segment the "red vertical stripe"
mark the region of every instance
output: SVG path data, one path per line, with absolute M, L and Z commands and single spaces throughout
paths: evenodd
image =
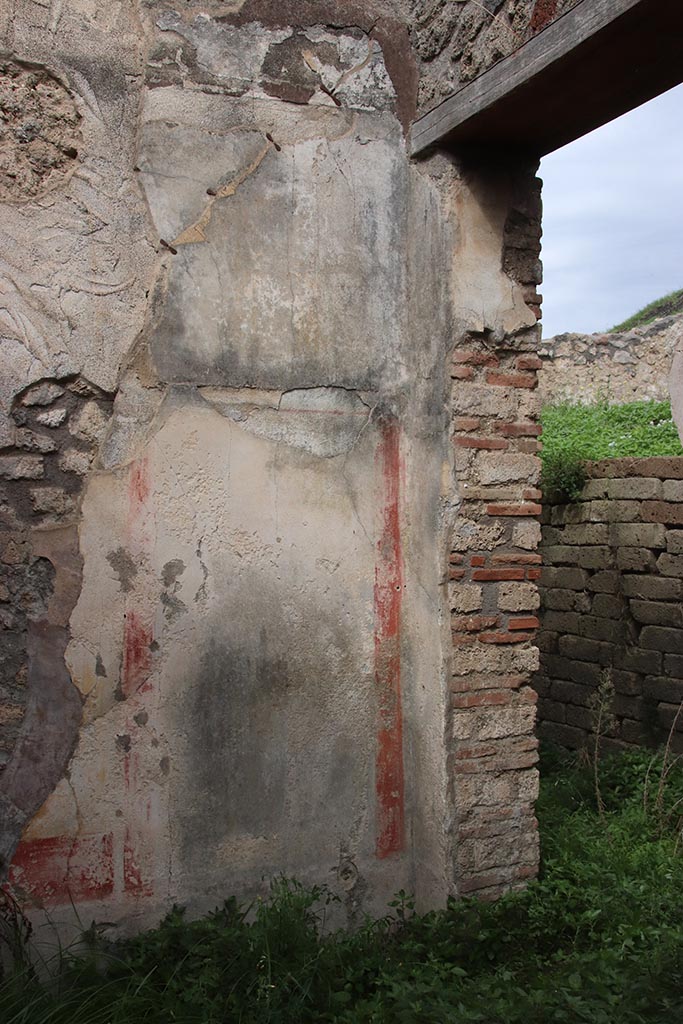
M 401 697 L 400 628 L 403 577 L 400 526 L 400 452 L 398 424 L 392 419 L 381 423 L 381 438 L 377 456 L 382 488 L 381 532 L 377 545 L 374 592 L 375 650 L 375 680 L 378 702 L 376 774 L 377 822 L 376 854 L 379 859 L 400 852 L 404 845 L 404 796 L 403 731 Z

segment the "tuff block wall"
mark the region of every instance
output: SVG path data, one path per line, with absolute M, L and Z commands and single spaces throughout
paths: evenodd
M 173 901 L 208 910 L 229 892 L 252 894 L 275 872 L 331 883 L 341 896 L 344 921 L 381 911 L 398 886 L 414 890 L 422 907 L 437 905 L 451 893 L 496 894 L 534 874 L 536 861 L 533 703 L 526 683 L 535 664 L 532 630 L 537 459 L 534 436 L 540 211 L 534 168 L 520 161 L 468 164 L 444 153 L 411 162 L 406 144 L 420 74 L 403 5 L 245 3 L 102 5 L 86 0 L 48 7 L 27 0 L 0 14 L 5 63 L 1 100 L 19 127 L 8 137 L 23 159 L 1 163 L 3 212 L 2 411 L 2 552 L 11 602 L 1 603 L 8 642 L 2 693 L 5 765 L 0 775 L 0 870 L 26 899 L 46 907 L 62 929 L 79 913 L 111 923 L 112 935 L 153 922 Z M 498 621 L 474 632 L 459 623 L 457 604 L 481 587 L 481 614 Z M 27 88 L 40 97 L 30 132 L 19 114 Z
M 533 683 L 539 695 L 539 734 L 573 749 L 587 745 L 596 728 L 595 694 L 600 682 L 608 678 L 614 691 L 603 748 L 664 743 L 674 726 L 673 749 L 683 748 L 683 724 L 679 711 L 683 695 L 683 619 L 681 609 L 683 578 L 683 458 L 611 459 L 590 464 L 590 476 L 577 503 L 552 505 L 544 508 L 539 645 L 542 665 Z

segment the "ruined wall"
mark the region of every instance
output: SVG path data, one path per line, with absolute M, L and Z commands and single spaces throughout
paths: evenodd
M 413 28 L 414 47 L 422 63 L 419 94 L 419 111 L 424 113 L 515 51 L 527 41 L 577 4 L 580 0 L 427 0 L 408 0 Z
M 573 749 L 586 745 L 596 727 L 595 693 L 606 671 L 615 693 L 606 708 L 604 749 L 665 742 L 674 722 L 673 750 L 683 749 L 683 722 L 678 714 L 683 695 L 683 528 L 683 458 L 610 459 L 589 465 L 589 478 L 578 502 L 544 508 L 539 645 L 541 650 L 541 668 L 533 684 L 539 693 L 540 735 Z
M 538 352 L 544 362 L 539 377 L 539 387 L 543 402 L 569 401 L 587 403 L 605 399 L 614 404 L 650 399 L 660 401 L 669 400 L 669 379 L 675 352 L 683 343 L 683 315 L 661 318 L 648 325 L 625 332 L 584 335 L 568 333 L 545 339 Z
M 540 229 L 541 221 L 540 180 L 534 177 L 535 166 L 522 164 L 497 171 L 476 165 L 465 170 L 465 183 L 459 198 L 460 248 L 457 254 L 457 341 L 451 363 L 453 428 L 460 513 L 450 543 L 449 593 L 454 650 L 451 687 L 452 737 L 450 752 L 452 799 L 457 810 L 456 853 L 462 891 L 492 895 L 521 883 L 537 871 L 538 849 L 534 803 L 537 793 L 537 743 L 534 732 L 536 694 L 529 684 L 539 658 L 534 642 L 541 556 L 535 551 L 540 540 L 539 441 L 537 372 L 541 364 L 535 353 L 539 340 Z
M 4 52 L 2 104 L 13 120 L 2 158 L 3 306 L 2 562 L 7 571 L 0 728 L 6 765 L 0 776 L 0 870 L 64 926 L 74 902 L 87 917 L 139 928 L 176 901 L 206 910 L 230 892 L 251 893 L 275 872 L 330 883 L 343 897 L 345 920 L 377 910 L 403 885 L 428 907 L 452 892 L 499 892 L 535 871 L 533 695 L 526 684 L 535 662 L 533 606 L 537 559 L 535 437 L 540 203 L 532 168 L 464 166 L 444 154 L 411 163 L 405 137 L 416 103 L 418 71 L 401 5 L 233 3 L 49 4 L 24 0 L 0 16 Z M 458 602 L 478 600 L 489 626 L 462 625 Z

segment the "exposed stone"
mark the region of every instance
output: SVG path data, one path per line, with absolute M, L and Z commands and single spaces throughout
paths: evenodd
M 475 611 L 481 607 L 482 599 L 482 587 L 474 584 L 456 583 L 451 584 L 451 596 L 450 601 L 451 609 L 461 613 Z
M 661 497 L 663 485 L 661 480 L 653 478 L 627 479 L 593 479 L 586 482 L 582 492 L 582 499 L 604 498 L 617 499 L 657 499 Z
M 683 628 L 683 616 L 680 606 L 673 605 L 662 602 L 658 602 L 639 600 L 630 600 L 630 607 L 631 613 L 636 621 L 642 623 Z
M 55 440 L 51 437 L 36 433 L 26 429 L 20 428 L 16 431 L 14 443 L 16 447 L 29 451 L 46 453 L 55 451 L 57 447 Z
M 55 408 L 39 413 L 36 417 L 37 422 L 49 428 L 56 428 L 62 425 L 66 419 L 68 414 L 66 409 L 62 408 Z
M 683 578 L 683 555 L 674 555 L 662 554 L 657 560 L 657 566 L 664 575 L 674 577 Z
M 459 519 L 452 535 L 452 550 L 459 551 L 493 549 L 499 542 L 504 532 L 502 524 L 494 522 L 482 524 L 476 521 L 463 518 Z
M 667 552 L 671 554 L 683 554 L 683 531 L 669 530 L 666 537 L 667 545 Z
M 540 473 L 540 459 L 527 455 L 514 455 L 494 453 L 482 453 L 478 459 L 478 470 L 481 483 L 486 484 L 497 484 L 512 481 L 523 480 L 533 484 L 538 480 Z
M 540 604 L 540 598 L 537 586 L 527 583 L 504 582 L 499 585 L 498 602 L 500 609 L 508 611 L 524 611 L 537 609 Z
M 669 398 L 668 376 L 674 352 L 683 342 L 683 315 L 661 318 L 649 325 L 620 334 L 563 334 L 543 341 L 544 366 L 539 376 L 539 385 L 544 401 L 574 401 L 589 403 L 605 397 L 612 403 L 625 403 L 646 399 L 665 401 Z M 659 497 L 658 494 L 635 494 L 608 492 L 608 496 L 628 498 L 633 497 Z M 639 481 L 647 491 L 650 487 L 645 481 Z
M 79 117 L 71 94 L 56 78 L 43 69 L 5 60 L 0 63 L 0 113 L 3 123 L 3 135 L 0 144 L 0 200 L 25 200 L 39 195 L 62 179 L 74 168 L 80 146 Z
M 601 544 L 602 536 L 587 536 L 588 546 L 577 548 L 576 562 L 586 571 L 585 593 L 575 592 L 553 573 L 571 570 L 545 569 L 542 581 L 542 631 L 538 642 L 543 652 L 541 669 L 534 683 L 544 698 L 539 711 L 548 718 L 542 727 L 570 724 L 587 742 L 594 727 L 588 714 L 569 706 L 588 702 L 561 680 L 584 682 L 571 666 L 591 662 L 594 666 L 585 681 L 590 696 L 602 680 L 599 665 L 608 670 L 617 694 L 610 707 L 616 723 L 612 741 L 616 744 L 653 744 L 666 739 L 663 723 L 669 720 L 668 704 L 679 699 L 677 678 L 683 674 L 683 619 L 680 604 L 683 593 L 683 569 L 677 530 L 666 529 L 665 524 L 676 520 L 682 459 L 622 461 L 618 468 L 604 462 L 590 466 L 591 476 L 575 506 L 551 509 L 547 518 L 554 524 L 543 529 L 544 556 L 549 562 L 559 558 L 570 561 L 568 540 L 580 540 L 588 518 L 609 523 L 609 544 Z M 655 521 L 639 522 L 633 506 L 640 507 L 642 517 Z M 578 736 L 574 733 L 565 740 L 576 747 Z M 639 464 L 646 476 L 632 476 Z M 603 568 L 607 562 L 616 562 L 617 568 Z M 667 670 L 674 679 L 665 679 Z
M 74 504 L 73 499 L 60 488 L 52 487 L 44 487 L 31 490 L 31 498 L 34 511 L 41 513 L 49 513 L 57 516 L 61 516 L 74 511 Z
M 683 598 L 683 580 L 655 576 L 633 575 L 623 574 L 621 578 L 622 589 L 625 595 L 646 600 L 654 600 L 677 601 Z
M 91 444 L 96 445 L 100 443 L 108 426 L 109 417 L 103 408 L 96 402 L 90 401 L 83 406 L 75 419 L 71 420 L 69 424 L 69 432 L 76 437 Z
M 648 625 L 641 631 L 640 640 L 640 644 L 644 647 L 679 655 L 683 654 L 683 629 L 677 629 Z
M 413 34 L 416 51 L 424 62 L 420 82 L 420 108 L 425 112 L 446 96 L 484 72 L 517 49 L 530 37 L 578 2 L 578 0 L 521 0 L 439 0 L 426 4 L 411 0 L 410 9 L 414 13 L 416 24 Z
M 42 457 L 36 456 L 0 455 L 0 477 L 6 480 L 37 479 L 44 475 L 44 463 Z
M 535 550 L 538 546 L 541 540 L 541 528 L 540 523 L 532 521 L 515 523 L 513 527 L 512 536 L 512 545 L 529 550 Z
M 85 475 L 88 471 L 93 460 L 93 453 L 74 448 L 70 448 L 59 455 L 59 466 L 64 472 L 77 474 L 81 476 Z
M 64 388 L 54 382 L 48 381 L 44 381 L 28 389 L 21 399 L 24 406 L 49 406 L 64 394 Z

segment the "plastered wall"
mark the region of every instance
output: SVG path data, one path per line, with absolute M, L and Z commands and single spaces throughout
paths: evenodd
M 75 904 L 85 915 L 127 930 L 149 924 L 174 901 L 207 910 L 229 893 L 252 894 L 275 872 L 330 884 L 342 895 L 345 921 L 382 909 L 397 887 L 412 889 L 426 907 L 454 892 L 499 893 L 535 872 L 533 703 L 526 683 L 536 664 L 532 621 L 510 621 L 535 607 L 536 391 L 540 208 L 532 166 L 464 166 L 446 154 L 411 163 L 405 145 L 421 75 L 404 10 L 359 4 L 306 4 L 38 3 L 22 0 L 0 16 L 4 53 L 2 103 L 15 120 L 0 152 L 2 223 L 2 580 L 0 858 L 13 886 L 67 928 Z M 486 625 L 472 629 L 456 617 L 477 588 Z

